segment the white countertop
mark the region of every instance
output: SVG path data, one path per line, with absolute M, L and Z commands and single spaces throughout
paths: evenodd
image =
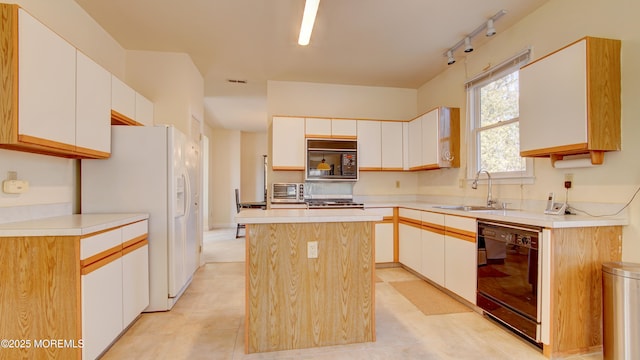
M 437 204 L 417 202 L 386 202 L 382 203 L 365 203 L 365 208 L 398 207 L 428 211 L 480 219 L 507 222 L 537 226 L 548 228 L 566 228 L 585 227 L 608 226 L 624 226 L 629 224 L 628 218 L 624 216 L 595 217 L 583 215 L 547 215 L 543 213 L 517 210 L 495 210 L 469 211 L 435 208 L 446 204 Z
M 381 221 L 383 217 L 371 211 L 360 209 L 271 209 L 267 210 L 253 209 L 245 209 L 235 216 L 237 222 L 244 224 L 288 223 L 305 223 L 348 222 Z
M 0 224 L 0 237 L 31 236 L 73 236 L 84 235 L 100 231 L 138 221 L 148 219 L 148 214 L 120 213 L 114 214 L 77 214 L 60 216 L 43 218 L 26 221 L 15 222 Z

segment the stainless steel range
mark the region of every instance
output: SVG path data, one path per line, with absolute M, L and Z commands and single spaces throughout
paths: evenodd
M 355 202 L 351 199 L 310 199 L 306 201 L 306 202 L 309 209 L 323 209 L 346 208 L 350 208 L 363 209 L 365 204 L 361 203 Z

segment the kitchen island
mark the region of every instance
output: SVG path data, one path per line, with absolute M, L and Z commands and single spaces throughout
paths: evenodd
M 246 287 L 245 352 L 252 353 L 375 341 L 375 324 L 374 253 L 375 245 L 374 222 L 382 220 L 381 216 L 366 210 L 357 209 L 305 210 L 247 210 L 240 211 L 235 220 L 246 225 Z

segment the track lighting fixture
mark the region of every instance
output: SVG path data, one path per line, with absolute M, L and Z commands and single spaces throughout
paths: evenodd
M 444 54 L 447 58 L 448 65 L 451 65 L 455 63 L 455 59 L 453 53 L 460 47 L 464 45 L 464 52 L 468 53 L 473 51 L 474 49 L 471 43 L 472 38 L 480 33 L 486 29 L 485 35 L 488 37 L 492 36 L 496 34 L 496 30 L 494 26 L 495 20 L 506 14 L 506 10 L 501 10 L 494 15 L 481 25 L 474 30 L 453 46 L 447 50 Z
M 465 47 L 464 52 L 468 53 L 473 51 L 474 50 L 471 44 L 470 39 L 471 38 L 467 37 L 465 39 Z
M 447 53 L 448 59 L 448 65 L 451 65 L 455 63 L 455 59 L 452 54 L 452 52 L 450 49 Z
M 492 36 L 496 34 L 496 30 L 494 26 L 494 21 L 493 19 L 489 19 L 487 22 L 487 29 L 486 36 L 488 37 Z

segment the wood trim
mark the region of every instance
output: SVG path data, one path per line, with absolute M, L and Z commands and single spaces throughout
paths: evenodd
M 118 251 L 108 256 L 86 266 L 83 266 L 81 272 L 82 275 L 86 275 L 108 264 L 122 257 L 122 251 Z
M 357 140 L 357 135 L 332 135 L 331 138 L 334 139 L 355 140 Z
M 250 254 L 251 246 L 251 242 L 250 240 L 253 227 L 251 224 L 246 224 L 245 227 L 245 297 L 244 295 L 245 300 L 244 339 L 244 350 L 245 354 L 249 354 L 249 335 L 250 329 L 249 324 L 250 318 L 249 314 L 250 308 L 250 300 L 248 294 L 250 294 L 251 289 L 248 275 L 250 271 L 250 266 L 249 266 L 251 257 Z
M 436 233 L 441 235 L 445 235 L 445 227 L 442 225 L 425 222 L 423 222 L 421 228 L 423 230 L 424 230 Z
M 453 237 L 462 240 L 474 243 L 476 242 L 476 234 L 477 233 L 464 230 L 453 228 L 447 228 L 445 225 L 445 235 Z
M 410 218 L 399 216 L 399 223 L 411 226 L 418 228 L 422 228 L 422 224 L 421 220 L 418 220 Z
M 389 222 L 393 222 L 394 221 L 394 217 L 393 215 L 391 216 L 383 216 L 383 218 L 382 222 L 387 223 Z
M 399 207 L 394 207 L 393 210 L 393 221 L 394 225 L 393 236 L 393 261 L 396 263 L 400 262 L 399 261 Z
M 76 149 L 75 145 L 68 144 L 55 141 L 22 134 L 18 134 L 18 140 L 20 143 L 24 143 L 36 145 L 63 151 L 74 155 Z
M 378 171 L 394 171 L 392 172 L 401 171 L 405 171 L 404 168 L 387 168 L 383 167 Z
M 587 37 L 586 45 L 587 73 L 587 121 L 589 149 L 615 151 L 621 150 L 621 65 L 620 58 L 621 40 Z
M 140 235 L 131 239 L 127 240 L 123 242 L 122 247 L 124 249 L 135 244 L 148 238 L 148 234 L 146 233 L 141 235 Z
M 84 158 L 101 159 L 108 158 L 110 157 L 110 153 L 92 149 L 76 146 L 75 151 L 79 156 L 83 156 Z
M 122 252 L 122 244 L 118 245 L 113 247 L 80 261 L 80 265 L 82 266 L 83 270 L 83 274 L 85 274 L 84 271 L 85 268 L 94 264 L 105 258 L 112 256 L 114 254 Z
M 380 171 L 383 169 L 379 167 L 361 167 L 360 166 L 359 171 Z
M 275 171 L 304 171 L 304 167 L 286 166 L 272 166 L 272 170 Z
M 431 170 L 440 169 L 440 166 L 437 164 L 430 164 L 426 165 L 423 165 L 415 167 L 412 167 L 408 170 L 412 171 Z
M 18 39 L 17 35 L 18 31 L 18 5 L 0 4 L 0 79 L 3 79 L 0 83 L 2 96 L 0 98 L 0 133 L 0 143 L 7 144 L 13 144 L 17 142 L 18 126 Z
M 547 148 L 522 151 L 520 152 L 520 156 L 525 157 L 546 157 L 551 155 L 549 154 L 564 155 L 574 155 L 586 153 L 588 152 L 588 143 L 580 143 L 578 144 L 574 144 Z
M 127 116 L 116 111 L 112 109 L 111 112 L 111 125 L 116 125 L 137 126 L 144 126 L 144 125 L 132 119 Z
M 331 139 L 334 138 L 330 135 L 328 135 L 322 134 L 324 135 L 314 134 L 309 134 L 305 133 L 305 138 L 325 139 Z
M 146 237 L 140 241 L 136 243 L 130 245 L 126 247 L 123 247 L 122 252 L 122 256 L 124 256 L 141 248 L 148 245 L 148 241 Z

